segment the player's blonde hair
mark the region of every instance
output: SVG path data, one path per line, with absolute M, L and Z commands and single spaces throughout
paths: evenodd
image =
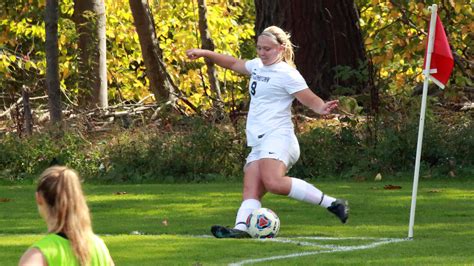
M 47 215 L 48 223 L 52 225 L 49 233 L 64 233 L 70 241 L 73 250 L 81 265 L 88 265 L 90 261 L 90 242 L 93 234 L 89 210 L 82 189 L 78 173 L 70 168 L 63 166 L 54 166 L 45 170 L 41 175 L 38 182 L 37 191 L 45 200 L 47 207 Z
M 293 49 L 294 45 L 292 43 L 290 39 L 291 35 L 280 28 L 276 26 L 271 26 L 264 29 L 264 31 L 259 35 L 262 36 L 266 36 L 271 38 L 276 42 L 284 47 L 284 50 L 282 54 L 282 60 L 292 66 L 295 67 L 294 60 L 294 53 Z

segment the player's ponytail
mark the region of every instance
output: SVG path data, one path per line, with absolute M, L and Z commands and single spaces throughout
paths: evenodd
M 282 60 L 291 66 L 295 67 L 294 60 L 294 53 L 293 49 L 294 45 L 292 43 L 290 39 L 291 35 L 280 28 L 276 26 L 270 26 L 265 29 L 260 35 L 267 36 L 273 39 L 279 44 L 281 44 L 284 48 L 284 50 L 282 54 Z
M 47 219 L 53 226 L 49 233 L 64 233 L 70 241 L 73 250 L 81 265 L 88 265 L 90 260 L 90 243 L 93 234 L 91 224 L 89 210 L 83 194 L 78 174 L 73 170 L 63 166 L 54 166 L 47 169 L 41 174 L 37 188 L 37 192 L 45 199 L 47 206 Z

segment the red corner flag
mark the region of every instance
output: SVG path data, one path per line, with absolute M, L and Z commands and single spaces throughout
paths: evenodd
M 446 34 L 441 21 L 438 15 L 436 15 L 436 23 L 433 49 L 430 66 L 430 79 L 434 81 L 437 85 L 443 88 L 445 88 L 438 83 L 445 85 L 448 81 L 454 65 L 454 62 L 451 50 L 447 39 Z M 428 45 L 428 41 L 424 61 L 424 69 L 426 64 L 427 59 Z M 428 40 L 431 33 L 430 31 L 428 34 Z

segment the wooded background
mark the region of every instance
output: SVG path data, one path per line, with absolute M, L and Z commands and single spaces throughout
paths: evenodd
M 31 98 L 32 123 L 36 125 L 39 118 L 60 121 L 64 112 L 70 115 L 78 110 L 90 110 L 98 107 L 103 110 L 127 103 L 152 104 L 155 111 L 163 104 L 170 104 L 184 115 L 225 114 L 244 111 L 248 98 L 246 94 L 246 78 L 214 66 L 209 62 L 189 62 L 185 57 L 185 50 L 194 47 L 201 47 L 247 59 L 255 57 L 254 43 L 256 34 L 269 25 L 277 25 L 289 32 L 296 47 L 296 63 L 311 89 L 326 99 L 347 96 L 353 97 L 365 110 L 376 111 L 380 108 L 380 93 L 385 97 L 412 93 L 422 80 L 422 64 L 429 13 L 427 7 L 435 1 L 393 1 L 371 0 L 316 1 L 308 0 L 286 1 L 245 0 L 225 1 L 177 1 L 118 1 L 100 0 L 66 1 L 6 0 L 1 3 L 0 28 L 0 55 L 1 119 L 5 121 L 24 114 L 24 110 L 15 115 L 15 105 L 25 93 Z M 439 14 L 444 23 L 456 62 L 455 69 L 446 94 L 451 94 L 450 103 L 460 108 L 472 98 L 472 59 L 473 35 L 472 4 L 467 1 L 440 1 Z M 14 124 L 2 121 L 2 130 L 11 130 Z M 40 104 L 49 98 L 49 112 Z
M 430 86 L 428 120 L 432 119 L 432 125 L 444 125 L 456 132 L 449 137 L 438 135 L 438 140 L 457 139 L 459 135 L 464 142 L 473 122 L 473 37 L 474 27 L 472 2 L 467 0 L 451 1 L 342 0 L 338 1 L 308 0 L 212 0 L 63 0 L 2 0 L 0 6 L 0 135 L 4 144 L 12 136 L 20 138 L 6 145 L 3 149 L 12 149 L 33 134 L 50 130 L 73 130 L 85 143 L 95 143 L 97 136 L 91 134 L 111 131 L 110 139 L 119 134 L 113 128 L 126 129 L 153 126 L 159 132 L 169 132 L 173 126 L 192 125 L 182 119 L 195 118 L 203 119 L 208 127 L 218 125 L 218 131 L 195 131 L 212 139 L 212 134 L 231 131 L 239 133 L 248 108 L 248 78 L 216 66 L 205 60 L 189 61 L 184 54 L 187 49 L 199 47 L 245 59 L 255 58 L 255 37 L 268 25 L 277 25 L 290 33 L 295 46 L 296 64 L 311 89 L 325 99 L 340 99 L 340 107 L 333 117 L 341 127 L 336 134 L 352 134 L 348 145 L 354 145 L 354 155 L 366 147 L 372 147 L 369 158 L 397 158 L 396 153 L 387 152 L 393 144 L 401 150 L 411 146 L 410 140 L 400 137 L 416 125 L 423 77 L 422 70 L 430 13 L 427 8 L 432 4 L 438 4 L 438 12 L 446 31 L 455 61 L 454 71 L 445 90 Z M 319 117 L 295 103 L 295 124 L 301 133 L 308 127 L 306 123 L 317 123 Z M 436 149 L 430 166 L 442 160 L 448 171 L 452 170 L 447 155 Z M 472 139 L 458 145 L 459 159 L 471 153 Z M 386 154 L 371 154 L 387 140 Z M 229 143 L 244 143 L 244 139 L 231 135 Z M 350 164 L 340 163 L 334 167 L 347 170 Z M 380 169 L 383 163 L 368 159 Z M 5 155 L 5 162 L 10 163 L 13 155 Z M 28 160 L 43 161 L 37 157 L 28 155 Z M 240 149 L 236 156 L 241 159 L 245 153 Z M 18 165 L 18 172 L 24 171 L 25 166 Z M 184 134 L 188 129 L 182 127 L 180 132 Z M 385 165 L 386 170 L 398 168 Z M 79 159 L 72 164 L 80 165 Z

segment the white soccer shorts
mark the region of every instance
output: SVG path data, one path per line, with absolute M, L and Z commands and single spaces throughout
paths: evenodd
M 246 166 L 250 163 L 257 160 L 264 158 L 270 158 L 279 160 L 283 162 L 286 166 L 288 171 L 296 162 L 299 158 L 300 154 L 300 150 L 298 141 L 293 131 L 294 130 L 276 130 L 278 131 L 271 132 L 264 135 L 262 139 L 258 145 L 253 147 L 246 160 Z

